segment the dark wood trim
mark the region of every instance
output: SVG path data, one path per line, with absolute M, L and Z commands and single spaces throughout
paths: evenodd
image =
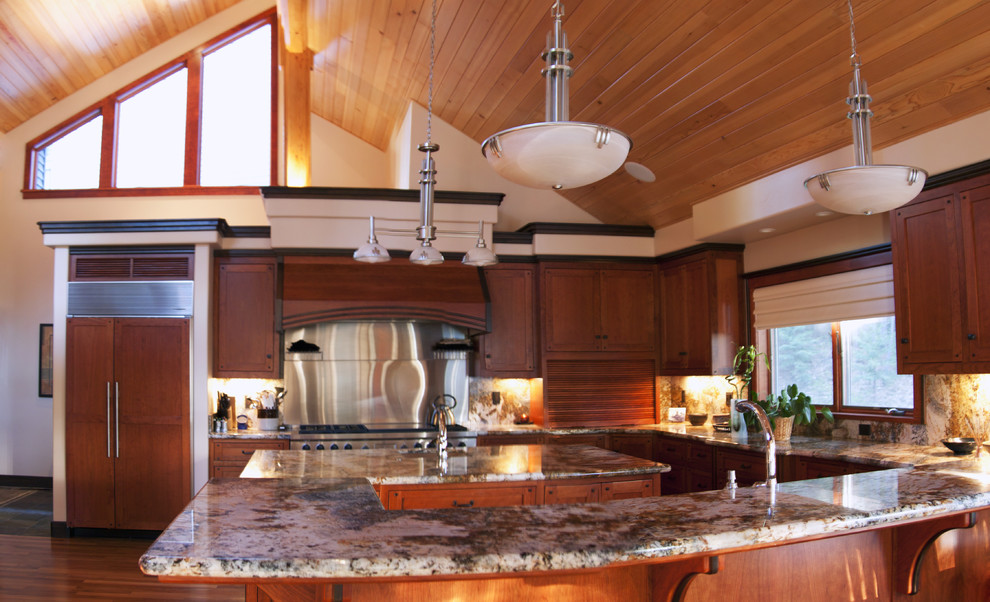
M 922 191 L 925 191 L 980 176 L 990 174 L 990 159 L 965 166 L 935 175 L 928 178 Z
M 532 244 L 533 240 L 533 234 L 530 232 L 504 232 L 494 231 L 492 235 L 493 244 Z
M 77 198 L 112 197 L 180 196 L 243 195 L 258 195 L 258 186 L 228 186 L 216 187 L 184 186 L 180 187 L 119 188 L 74 189 L 68 190 L 22 190 L 23 199 L 46 199 Z
M 7 487 L 14 487 L 40 489 L 52 489 L 53 485 L 53 477 L 37 476 L 7 475 L 0 475 L 0 486 Z
M 85 246 L 83 247 L 72 247 L 69 252 L 70 256 L 87 255 L 151 255 L 174 254 L 189 254 L 194 252 L 194 248 L 190 246 Z
M 291 199 L 321 199 L 395 201 L 404 202 L 420 202 L 419 190 L 413 189 L 331 187 L 306 187 L 269 186 L 259 188 L 264 199 L 286 198 Z M 505 195 L 501 193 L 437 190 L 434 195 L 434 202 L 441 203 L 487 205 L 500 205 Z
M 631 264 L 655 264 L 655 258 L 651 256 L 647 257 L 623 256 L 605 256 L 583 255 L 536 255 L 535 257 L 538 262 L 551 262 L 578 263 L 601 262 L 608 262 L 614 264 L 628 263 Z
M 43 234 L 113 233 L 118 232 L 168 232 L 191 231 L 216 231 L 226 236 L 231 229 L 224 219 L 177 219 L 173 220 L 116 220 L 73 222 L 37 222 Z
M 751 288 L 755 288 L 827 275 L 888 264 L 892 262 L 891 244 L 887 243 L 847 252 L 743 274 L 743 279 L 749 283 Z
M 521 227 L 516 231 L 534 234 L 556 234 L 579 235 L 615 236 L 638 237 L 647 237 L 652 238 L 655 234 L 655 230 L 650 226 L 617 225 L 605 224 L 591 224 L 544 222 L 532 222 Z
M 271 226 L 229 226 L 229 234 L 225 233 L 225 237 L 242 238 L 271 238 Z
M 703 243 L 658 256 L 656 258 L 657 263 L 661 263 L 693 255 L 704 252 L 725 252 L 742 253 L 745 249 L 745 245 L 740 244 L 720 243 Z
M 538 263 L 537 257 L 530 255 L 508 255 L 498 254 L 499 264 L 533 264 Z
M 267 249 L 229 249 L 225 250 L 216 250 L 213 255 L 216 257 L 268 257 L 278 257 L 274 250 Z

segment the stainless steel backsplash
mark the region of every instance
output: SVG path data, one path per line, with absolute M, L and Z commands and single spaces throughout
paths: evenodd
M 450 346 L 450 341 L 463 340 L 465 348 L 469 342 L 464 332 L 456 327 L 443 324 L 406 321 L 376 321 L 372 322 L 330 322 L 285 330 L 284 387 L 283 415 L 286 424 L 367 424 L 424 423 L 429 420 L 433 401 L 439 395 L 448 394 L 456 397 L 455 422 L 465 424 L 468 416 L 467 352 Z M 305 347 L 299 341 L 314 345 L 319 350 L 295 352 L 287 349 Z

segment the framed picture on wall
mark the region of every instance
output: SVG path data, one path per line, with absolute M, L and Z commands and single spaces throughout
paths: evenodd
M 39 354 L 39 397 L 53 397 L 53 383 L 52 379 L 53 369 L 53 354 L 52 350 L 53 324 L 40 324 Z

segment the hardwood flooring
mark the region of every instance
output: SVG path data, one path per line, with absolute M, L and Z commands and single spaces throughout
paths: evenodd
M 245 600 L 245 586 L 164 584 L 140 572 L 137 561 L 150 544 L 151 540 L 95 537 L 50 538 L 51 509 L 51 491 L 0 487 L 0 601 L 67 600 Z

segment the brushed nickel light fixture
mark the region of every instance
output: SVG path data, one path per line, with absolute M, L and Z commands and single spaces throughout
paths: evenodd
M 545 121 L 515 127 L 501 131 L 486 139 L 482 144 L 482 152 L 496 172 L 510 181 L 532 188 L 565 189 L 587 185 L 608 176 L 622 166 L 632 145 L 631 139 L 621 131 L 599 124 L 569 121 L 568 84 L 572 69 L 567 62 L 574 57 L 567 47 L 567 38 L 562 26 L 563 4 L 559 0 L 550 7 L 554 23 L 553 31 L 548 36 L 548 46 L 543 55 L 547 66 L 542 72 L 546 82 L 545 107 Z
M 815 201 L 826 208 L 840 213 L 869 215 L 889 211 L 910 201 L 920 193 L 928 176 L 927 172 L 921 168 L 901 165 L 874 165 L 872 161 L 870 118 L 873 114 L 868 105 L 872 99 L 867 92 L 867 83 L 861 79 L 861 61 L 856 49 L 855 28 L 851 0 L 847 0 L 852 51 L 850 59 L 853 70 L 853 76 L 850 86 L 850 95 L 846 101 L 851 108 L 847 116 L 852 122 L 855 165 L 823 172 L 804 181 L 804 185 Z
M 477 237 L 476 245 L 465 253 L 462 260 L 464 264 L 479 267 L 496 264 L 499 258 L 487 246 L 484 239 L 484 221 L 479 221 L 477 232 L 457 230 L 438 230 L 433 223 L 434 196 L 436 168 L 432 153 L 439 152 L 439 145 L 432 142 L 432 112 L 436 17 L 436 0 L 432 0 L 430 43 L 430 64 L 429 68 L 426 142 L 418 146 L 418 150 L 425 153 L 420 172 L 420 225 L 414 229 L 376 228 L 374 215 L 370 217 L 370 231 L 368 240 L 352 254 L 355 260 L 368 263 L 388 262 L 391 258 L 388 250 L 378 241 L 377 234 L 414 236 L 421 244 L 411 252 L 409 259 L 412 263 L 425 266 L 441 264 L 444 260 L 442 253 L 431 244 L 440 234 L 456 237 Z

